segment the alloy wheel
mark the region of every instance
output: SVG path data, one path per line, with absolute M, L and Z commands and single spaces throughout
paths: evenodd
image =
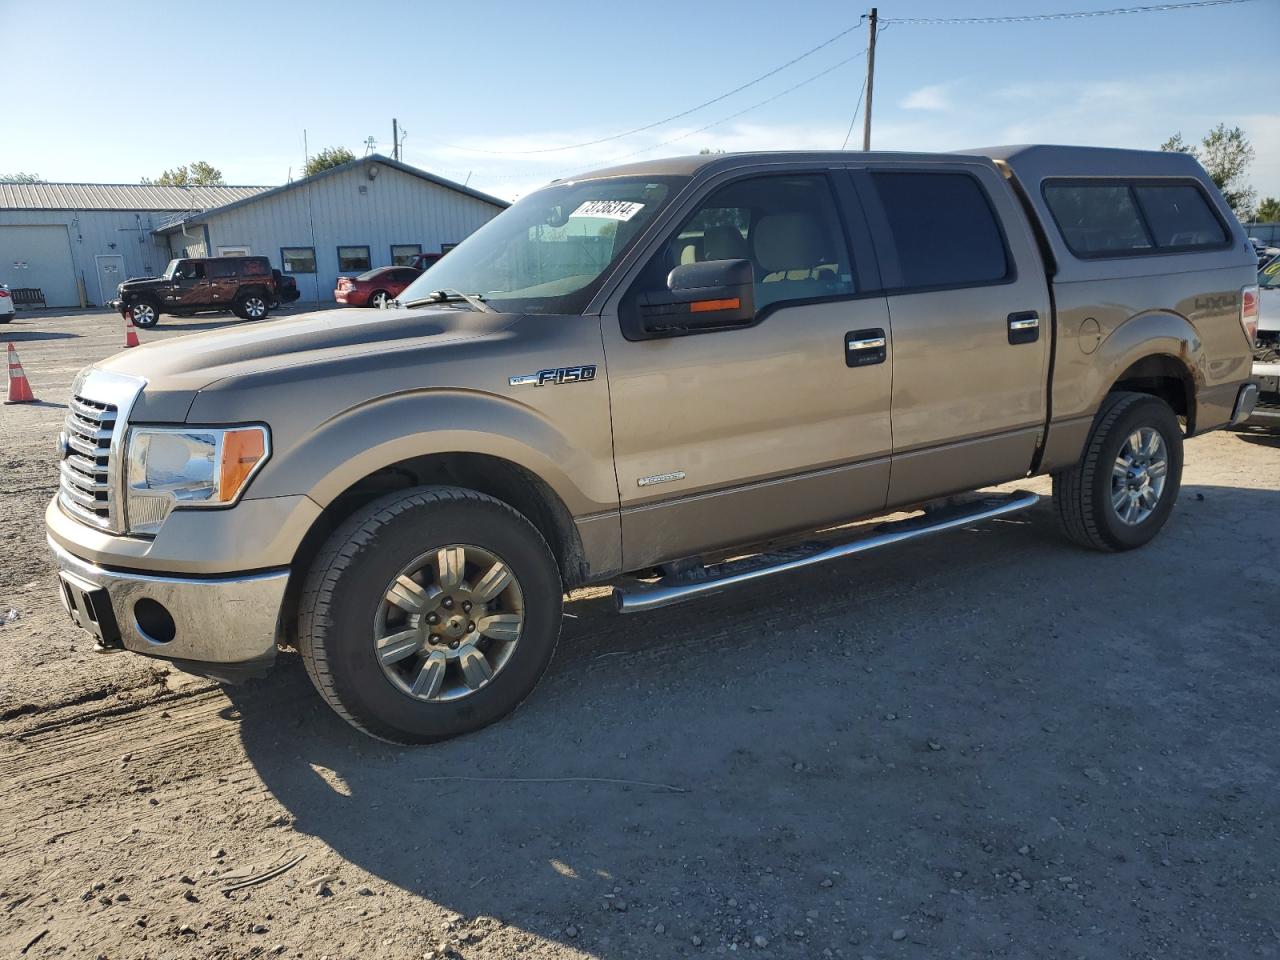
M 260 297 L 252 296 L 244 300 L 244 310 L 250 319 L 258 319 L 265 315 L 267 308 L 265 303 Z
M 1146 520 L 1155 510 L 1164 491 L 1168 470 L 1168 452 L 1163 439 L 1158 431 L 1150 427 L 1140 427 L 1132 432 L 1125 440 L 1114 463 L 1112 478 L 1112 506 L 1118 518 L 1127 525 L 1135 526 Z
M 424 555 L 406 565 L 388 586 L 374 616 L 374 652 L 386 677 L 403 693 L 420 701 L 449 701 L 468 696 L 488 685 L 510 660 L 525 624 L 522 590 L 510 567 L 494 553 L 474 545 L 450 544 Z

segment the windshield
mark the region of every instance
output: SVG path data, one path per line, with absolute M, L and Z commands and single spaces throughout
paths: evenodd
M 586 307 L 612 268 L 675 194 L 687 178 L 653 177 L 606 179 L 556 184 L 526 196 L 490 221 L 429 268 L 398 297 L 402 304 L 427 299 L 436 291 L 450 290 L 479 295 L 499 311 L 529 313 L 579 313 Z

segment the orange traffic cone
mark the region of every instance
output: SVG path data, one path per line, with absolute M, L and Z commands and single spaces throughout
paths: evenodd
M 133 320 L 133 314 L 131 309 L 127 309 L 125 314 L 126 324 L 126 337 L 124 347 L 129 348 L 140 346 L 140 341 Z
M 36 399 L 22 367 L 13 343 L 9 343 L 7 348 L 8 358 L 8 393 L 4 404 L 35 403 Z

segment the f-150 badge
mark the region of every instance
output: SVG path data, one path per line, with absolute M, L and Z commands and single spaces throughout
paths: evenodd
M 538 386 L 593 381 L 597 370 L 595 365 L 578 366 L 544 369 L 532 375 L 511 376 L 509 382 L 511 386 Z

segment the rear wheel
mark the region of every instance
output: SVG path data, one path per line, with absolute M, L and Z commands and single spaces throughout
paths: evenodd
M 156 304 L 150 301 L 142 300 L 131 305 L 133 321 L 137 328 L 152 328 L 158 324 L 160 313 Z
M 396 743 L 434 742 L 481 728 L 512 711 L 532 689 L 550 661 L 560 630 L 562 587 L 556 562 L 543 538 L 527 519 L 500 501 L 464 488 L 435 486 L 389 495 L 358 511 L 333 534 L 312 566 L 300 603 L 299 648 L 313 683 L 337 714 L 367 734 Z
M 236 301 L 234 311 L 240 318 L 248 320 L 258 320 L 265 319 L 269 312 L 269 305 L 265 297 L 258 293 L 250 293 L 242 296 Z
M 387 291 L 379 290 L 370 295 L 368 302 L 369 306 L 375 308 L 386 308 L 390 299 L 391 299 Z
M 1178 496 L 1183 462 L 1182 433 L 1175 413 L 1162 399 L 1144 394 L 1121 392 L 1110 395 L 1097 415 L 1081 462 L 1053 477 L 1054 500 L 1061 527 L 1069 538 L 1084 546 L 1107 551 L 1129 550 L 1149 542 L 1166 523 Z

